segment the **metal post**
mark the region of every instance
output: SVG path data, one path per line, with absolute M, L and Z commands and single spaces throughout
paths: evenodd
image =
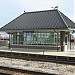
M 13 56 L 12 52 L 12 48 L 10 49 L 11 51 L 11 63 L 12 61 L 12 54 Z
M 43 50 L 43 69 L 44 67 L 44 48 Z
M 43 60 L 44 58 L 44 49 L 43 51 Z

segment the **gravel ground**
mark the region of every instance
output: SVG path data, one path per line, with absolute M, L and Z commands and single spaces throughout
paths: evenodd
M 21 72 L 8 70 L 4 69 L 0 69 L 0 73 L 3 73 L 9 75 L 7 74 L 12 75 L 31 75 L 33 74 L 23 73 Z M 0 74 L 0 75 L 4 75 L 2 74 Z
M 32 61 L 30 61 L 19 59 L 12 59 L 12 60 L 9 58 L 0 57 L 0 66 L 4 66 L 9 67 L 21 69 L 35 71 L 40 72 L 53 74 L 66 75 L 75 75 L 75 66 L 72 65 L 60 64 L 48 62 Z

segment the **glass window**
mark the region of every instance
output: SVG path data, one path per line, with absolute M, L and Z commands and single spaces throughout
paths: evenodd
M 27 44 L 31 44 L 31 33 L 27 33 Z
M 17 44 L 17 33 L 13 33 L 13 44 Z
M 13 37 L 13 44 L 21 44 L 34 45 L 44 45 L 42 44 L 47 45 L 57 45 L 57 41 L 58 43 L 59 45 L 60 43 L 60 34 L 59 32 L 57 36 L 57 33 L 53 32 L 47 32 L 49 33 L 43 32 L 38 32 L 40 33 L 36 32 L 37 33 L 33 32 L 25 32 L 23 33 L 15 33 L 11 34 L 13 35 L 12 39 Z
M 23 33 L 19 33 L 18 37 L 19 35 L 19 44 L 23 44 Z

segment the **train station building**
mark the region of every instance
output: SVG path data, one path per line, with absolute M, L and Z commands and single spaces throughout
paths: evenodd
M 70 32 L 74 30 L 75 28 L 75 23 L 72 21 L 66 16 L 61 12 L 59 10 L 55 9 L 56 10 L 49 10 L 41 11 L 29 12 L 25 12 L 21 15 L 19 16 L 15 19 L 4 26 L 0 29 L 0 30 L 8 33 L 9 35 L 10 40 L 9 41 L 9 48 L 16 48 L 14 47 L 23 48 L 38 49 L 43 49 L 54 50 L 61 51 L 70 50 L 71 47 L 70 42 Z

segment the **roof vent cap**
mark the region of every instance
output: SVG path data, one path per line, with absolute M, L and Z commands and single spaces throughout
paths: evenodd
M 24 12 L 25 14 L 25 9 Z
M 50 7 L 55 10 L 56 8 L 58 11 L 58 6 L 54 6 L 56 7 Z

